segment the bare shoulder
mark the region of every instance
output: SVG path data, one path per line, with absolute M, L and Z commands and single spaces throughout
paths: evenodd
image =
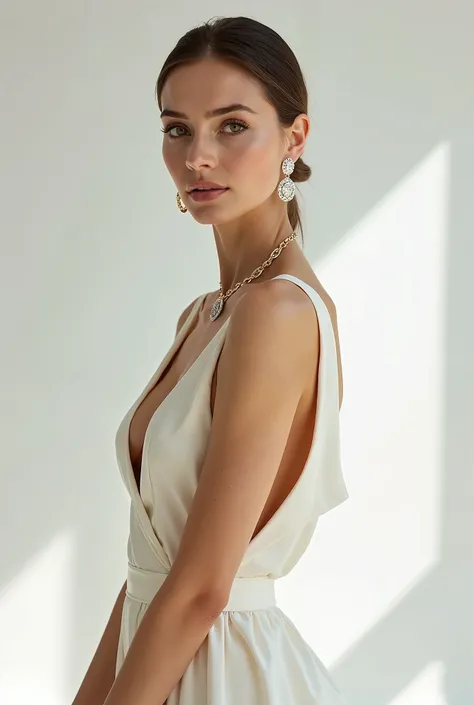
M 255 383 L 255 377 L 271 380 L 279 385 L 291 384 L 292 389 L 302 394 L 311 378 L 319 348 L 319 332 L 314 305 L 308 296 L 300 288 L 281 280 L 271 280 L 249 288 L 236 304 L 231 316 L 219 364 L 218 386 L 222 387 L 236 383 L 239 376 L 242 389 L 247 387 L 247 380 Z M 263 377 L 262 370 L 266 373 Z
M 301 371 L 309 385 L 315 362 L 319 353 L 320 335 L 319 323 L 314 305 L 308 294 L 298 286 L 285 279 L 278 279 L 268 281 L 249 289 L 241 299 L 232 315 L 228 331 L 229 343 L 236 349 L 246 341 L 253 340 L 255 350 L 257 342 L 262 353 L 271 356 L 275 350 L 279 351 L 295 364 L 301 365 Z M 338 363 L 339 391 L 339 402 L 342 406 L 343 392 L 343 375 L 336 303 L 317 279 L 308 283 L 321 297 L 329 313 L 334 333 Z
M 227 335 L 229 346 L 236 344 L 242 345 L 250 341 L 260 341 L 265 349 L 280 343 L 282 352 L 287 349 L 292 349 L 294 354 L 303 353 L 311 343 L 316 343 L 318 336 L 318 328 L 315 324 L 316 314 L 312 301 L 300 288 L 283 280 L 270 280 L 248 289 L 238 302 L 232 314 Z

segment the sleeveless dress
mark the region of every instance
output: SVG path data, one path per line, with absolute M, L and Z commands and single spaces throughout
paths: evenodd
M 311 287 L 293 275 L 281 274 L 273 279 L 284 278 L 293 282 L 306 292 L 315 306 L 320 332 L 320 350 L 316 418 L 310 452 L 302 474 L 281 506 L 248 546 L 231 589 L 229 602 L 214 624 L 184 674 L 167 699 L 167 705 L 343 705 L 345 701 L 322 663 L 275 601 L 275 580 L 289 573 L 304 553 L 313 535 L 319 517 L 348 498 L 340 461 L 338 368 L 334 332 L 329 312 L 321 296 Z M 116 452 L 121 475 L 131 499 L 130 530 L 127 548 L 128 559 L 127 590 L 123 606 L 116 667 L 118 673 L 137 628 L 150 602 L 163 583 L 175 557 L 197 485 L 211 426 L 210 393 L 214 369 L 224 342 L 229 317 L 153 414 L 145 433 L 139 489 L 135 478 L 129 452 L 129 425 L 134 412 L 148 393 L 156 384 L 190 329 L 204 298 L 203 294 L 197 301 L 155 374 L 123 419 L 116 434 Z

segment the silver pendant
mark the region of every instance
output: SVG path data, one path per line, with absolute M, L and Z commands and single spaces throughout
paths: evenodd
M 222 296 L 219 296 L 214 303 L 211 310 L 210 317 L 212 321 L 216 320 L 221 313 L 224 307 L 224 300 Z

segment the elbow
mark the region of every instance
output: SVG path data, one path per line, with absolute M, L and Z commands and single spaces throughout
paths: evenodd
M 179 570 L 179 565 L 175 562 L 168 577 L 159 593 L 163 598 L 167 597 L 180 609 L 197 616 L 201 615 L 213 621 L 221 614 L 229 601 L 231 585 L 227 585 L 227 581 L 212 581 L 195 571 L 190 570 L 189 563 L 184 570 Z
M 228 595 L 226 591 L 218 590 L 210 588 L 195 595 L 192 600 L 192 610 L 203 616 L 203 618 L 208 619 L 213 622 L 218 618 L 228 603 Z

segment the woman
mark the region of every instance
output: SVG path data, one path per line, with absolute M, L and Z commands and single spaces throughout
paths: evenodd
M 120 426 L 116 440 L 118 461 L 131 501 L 128 574 L 94 658 L 73 705 L 293 705 L 335 705 L 343 702 L 327 671 L 288 618 L 275 604 L 275 580 L 289 572 L 305 551 L 320 516 L 346 499 L 347 493 L 340 467 L 338 414 L 342 398 L 342 379 L 335 307 L 294 239 L 301 224 L 293 183 L 307 180 L 311 171 L 301 158 L 309 131 L 306 87 L 297 60 L 281 36 L 253 19 L 238 17 L 213 20 L 186 33 L 168 57 L 157 81 L 157 98 L 163 124 L 163 158 L 178 190 L 177 206 L 201 224 L 212 225 L 220 269 L 220 290 L 198 296 L 179 317 L 174 344 Z M 184 283 L 185 275 L 177 261 L 177 279 Z

